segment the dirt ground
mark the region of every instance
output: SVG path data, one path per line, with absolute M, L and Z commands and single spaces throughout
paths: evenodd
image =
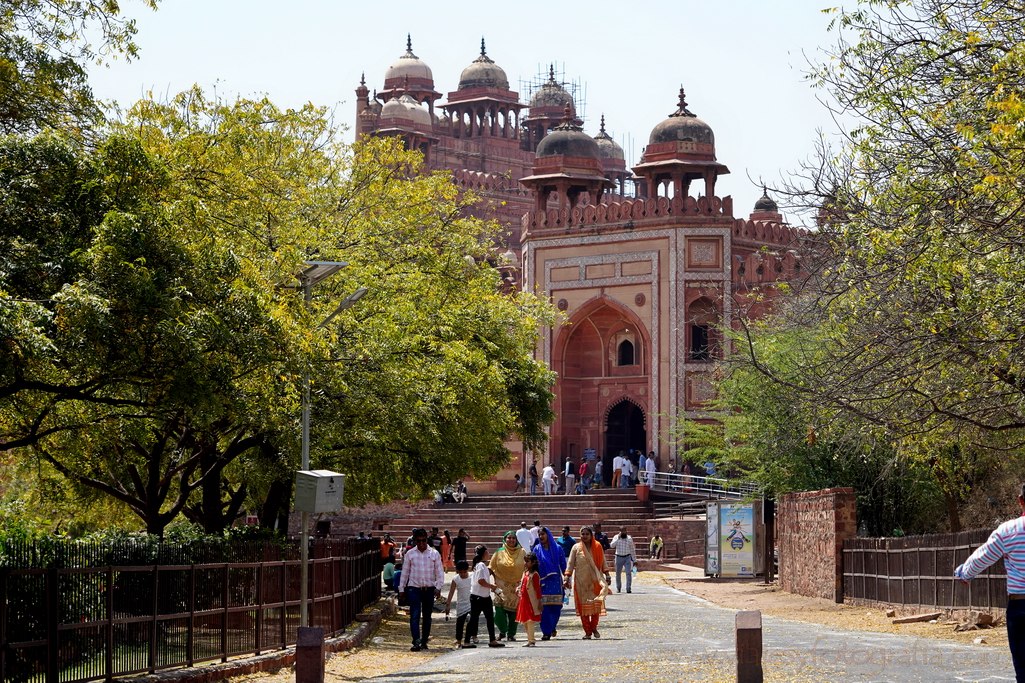
M 828 600 L 799 596 L 782 591 L 777 584 L 766 585 L 760 580 L 709 579 L 702 576 L 699 570 L 685 571 L 645 572 L 646 578 L 656 576 L 674 588 L 723 607 L 741 610 L 759 610 L 765 615 L 847 629 L 944 639 L 969 644 L 982 636 L 985 646 L 1007 648 L 1006 630 L 1001 619 L 995 628 L 955 632 L 956 621 L 944 618 L 935 623 L 892 624 L 892 619 L 886 616 L 886 606 L 873 606 L 838 604 Z M 331 656 L 325 667 L 325 683 L 361 681 L 405 670 L 452 650 L 454 646 L 448 634 L 455 620 L 446 623 L 442 614 L 435 614 L 435 631 L 431 639 L 431 651 L 415 653 L 409 652 L 408 614 L 401 610 L 396 616 L 386 621 L 363 647 Z M 232 683 L 292 683 L 295 675 L 291 668 L 279 672 L 258 674 L 231 679 Z M 897 616 L 914 615 L 914 611 L 897 609 Z

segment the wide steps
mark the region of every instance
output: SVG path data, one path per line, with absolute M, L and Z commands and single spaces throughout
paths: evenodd
M 633 489 L 615 490 L 604 489 L 581 495 L 565 495 L 491 494 L 471 495 L 464 504 L 447 503 L 423 508 L 412 514 L 391 520 L 386 529 L 401 543 L 415 527 L 448 529 L 454 537 L 460 527 L 470 536 L 471 544 L 481 543 L 496 546 L 506 531 L 518 529 L 522 521 L 531 526 L 536 518 L 558 535 L 563 526 L 569 526 L 576 537 L 581 526 L 601 523 L 605 532 L 611 535 L 622 525 L 626 526 L 637 543 L 639 557 L 647 557 L 646 523 L 652 519 L 651 504 L 638 501 Z

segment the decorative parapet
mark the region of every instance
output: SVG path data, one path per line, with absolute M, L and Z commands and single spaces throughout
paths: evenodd
M 732 197 L 669 198 L 667 197 L 627 199 L 620 202 L 593 204 L 575 207 L 572 211 L 565 209 L 550 209 L 542 211 L 531 211 L 525 214 L 522 220 L 523 229 L 530 230 L 596 226 L 600 225 L 688 216 L 697 217 L 707 216 L 715 218 L 732 217 Z
M 452 171 L 453 181 L 459 186 L 476 192 L 495 192 L 512 193 L 517 195 L 526 196 L 530 193 L 516 182 L 511 181 L 509 177 L 503 175 L 464 169 Z
M 752 285 L 790 280 L 800 277 L 802 267 L 801 258 L 807 254 L 811 233 L 804 229 L 791 227 L 775 222 L 738 219 L 735 223 L 732 232 L 734 249 L 740 246 L 756 247 L 756 250 L 742 255 L 735 255 L 731 263 L 731 280 L 737 284 Z
M 808 230 L 801 228 L 795 228 L 773 221 L 737 219 L 732 231 L 734 241 L 748 241 L 795 247 L 804 243 L 810 234 Z

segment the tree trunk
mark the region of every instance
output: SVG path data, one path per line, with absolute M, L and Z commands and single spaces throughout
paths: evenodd
M 290 499 L 292 490 L 292 480 L 276 480 L 270 486 L 263 504 L 260 510 L 259 517 L 260 527 L 267 529 L 279 529 L 283 532 L 287 532 L 288 503 Z

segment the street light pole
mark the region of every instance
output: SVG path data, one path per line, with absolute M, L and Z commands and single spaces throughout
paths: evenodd
M 300 601 L 300 627 L 309 627 L 308 600 L 309 560 L 309 513 L 303 509 L 301 513 L 301 578 Z M 302 378 L 301 441 L 301 470 L 306 471 L 310 468 L 309 452 L 310 448 L 310 374 L 308 366 L 304 370 Z M 309 309 L 312 298 L 312 284 L 310 278 L 302 278 L 305 308 Z
M 301 549 L 300 627 L 309 627 L 309 512 L 301 511 Z M 312 300 L 312 287 L 347 266 L 347 262 L 333 261 L 305 261 L 305 268 L 299 276 L 303 292 L 304 304 L 308 310 Z M 310 385 L 310 374 L 308 366 L 303 372 L 301 394 L 302 407 L 301 426 L 301 468 L 304 472 L 310 469 L 310 412 L 311 408 Z M 357 301 L 366 293 L 366 289 L 362 288 L 354 295 L 346 298 L 339 306 L 318 328 L 322 326 L 340 312 Z

